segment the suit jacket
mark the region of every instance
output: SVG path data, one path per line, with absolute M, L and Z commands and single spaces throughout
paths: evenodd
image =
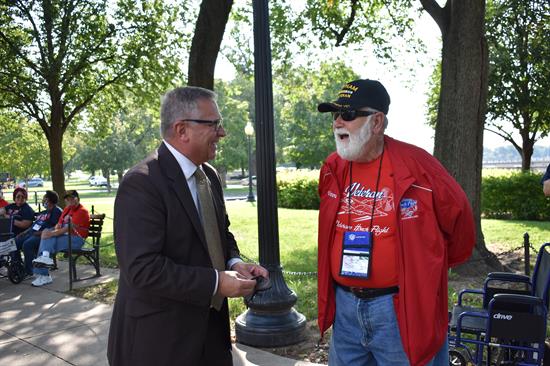
M 175 158 L 163 143 L 156 152 L 130 170 L 120 184 L 115 201 L 114 228 L 115 247 L 120 269 L 119 287 L 112 315 L 108 345 L 108 358 L 111 365 L 198 365 L 206 338 L 211 300 L 215 285 L 216 277 L 209 255 L 202 225 L 184 175 Z M 228 229 L 229 223 L 225 208 L 221 183 L 216 171 L 209 164 L 202 164 L 203 168 L 210 181 L 226 260 L 240 255 L 233 236 Z M 227 337 L 219 346 L 231 348 L 227 299 L 221 310 Z

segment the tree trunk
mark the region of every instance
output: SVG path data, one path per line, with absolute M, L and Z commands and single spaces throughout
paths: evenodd
M 535 143 L 534 139 L 529 138 L 529 133 L 527 133 L 527 136 L 522 136 L 522 149 L 521 153 L 522 161 L 522 172 L 526 172 L 530 171 L 531 163 L 532 156 L 534 151 L 534 143 Z
M 110 175 L 110 171 L 107 169 L 102 169 L 102 173 L 105 178 L 106 176 L 107 182 L 107 189 L 108 193 L 111 193 L 111 188 Z
M 214 86 L 214 71 L 217 58 L 228 18 L 233 4 L 233 0 L 203 0 L 201 4 L 199 15 L 197 20 L 189 57 L 188 78 L 188 85 L 201 87 L 213 90 Z
M 487 97 L 488 52 L 484 34 L 485 0 L 448 0 L 442 11 L 438 24 L 442 32 L 443 45 L 442 52 L 441 88 L 435 137 L 434 154 L 463 188 L 471 203 L 475 219 L 477 234 L 476 246 L 471 259 L 457 270 L 465 274 L 476 274 L 487 271 L 488 267 L 492 270 L 502 268 L 496 256 L 487 250 L 481 228 L 481 181 L 484 127 Z M 483 262 L 487 266 L 479 266 Z
M 64 170 L 62 145 L 63 139 L 63 131 L 59 128 L 52 127 L 49 130 L 48 140 L 50 156 L 50 166 L 53 188 L 54 191 L 58 193 L 61 198 L 65 194 L 65 189 Z M 59 203 L 64 208 L 64 200 L 61 199 Z

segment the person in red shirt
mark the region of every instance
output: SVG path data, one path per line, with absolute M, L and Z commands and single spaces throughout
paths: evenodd
M 0 209 L 2 209 L 9 204 L 4 198 L 3 195 L 3 193 L 0 189 Z M 2 212 L 2 215 L 4 212 L 6 211 Z
M 322 103 L 317 107 L 320 112 L 332 112 L 332 123 L 337 150 L 327 158 L 321 169 L 319 183 L 320 199 L 318 245 L 318 323 L 322 334 L 332 325 L 333 329 L 329 354 L 330 366 L 403 365 L 448 365 L 447 324 L 447 283 L 448 268 L 464 262 L 470 257 L 476 238 L 472 210 L 464 191 L 435 158 L 420 148 L 393 139 L 385 135 L 390 98 L 384 86 L 378 81 L 366 79 L 353 81 L 343 86 L 335 102 Z
M 90 222 L 90 217 L 88 211 L 80 204 L 78 191 L 72 190 L 67 192 L 64 196 L 66 206 L 61 215 L 57 224 L 52 230 L 47 229 L 42 232 L 40 245 L 38 252 L 40 256 L 33 260 L 34 272 L 36 278 L 32 283 L 33 286 L 38 287 L 51 283 L 53 280 L 47 269 L 53 267 L 53 260 L 49 255 L 59 251 L 67 249 L 70 241 L 73 249 L 80 249 L 83 245 L 88 233 Z M 70 219 L 72 223 L 72 229 L 70 234 L 68 224 Z

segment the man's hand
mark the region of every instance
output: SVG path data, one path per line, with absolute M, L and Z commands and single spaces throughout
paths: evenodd
M 259 265 L 249 263 L 239 262 L 233 265 L 231 269 L 237 272 L 243 276 L 247 278 L 251 278 L 253 277 L 260 276 L 265 278 L 269 278 L 269 272 L 263 267 Z
M 217 293 L 225 297 L 241 297 L 249 295 L 253 292 L 256 284 L 256 280 L 251 280 L 235 271 L 219 271 L 218 288 Z
M 46 239 L 50 238 L 54 236 L 52 233 L 52 230 L 46 229 L 42 231 L 41 237 L 42 239 Z

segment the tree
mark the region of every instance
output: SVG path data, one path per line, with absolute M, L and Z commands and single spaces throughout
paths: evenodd
M 86 146 L 80 154 L 81 165 L 88 171 L 94 172 L 98 170 L 102 172 L 103 176 L 107 178 L 107 185 L 109 193 L 111 189 L 110 176 L 112 172 L 122 172 L 136 162 L 136 148 L 131 142 L 127 140 L 125 135 L 117 131 L 113 133 L 106 138 L 100 140 L 98 144 L 94 146 Z
M 330 117 L 325 115 L 320 116 L 316 109 L 319 103 L 334 99 L 344 82 L 360 78 L 350 67 L 341 62 L 325 62 L 317 69 L 308 69 L 301 67 L 294 69 L 285 76 L 284 80 L 278 80 L 282 101 L 279 125 L 283 135 L 285 159 L 295 162 L 297 167 L 318 168 L 324 160 L 334 149 L 334 136 L 332 131 Z
M 462 266 L 461 271 L 468 272 L 487 271 L 477 261 L 482 261 L 490 267 L 499 268 L 500 264 L 494 255 L 487 250 L 481 228 L 481 212 L 480 208 L 481 192 L 481 177 L 484 127 L 487 97 L 487 77 L 488 63 L 487 46 L 485 38 L 485 0 L 448 0 L 443 8 L 434 0 L 420 0 L 423 7 L 430 15 L 440 28 L 442 35 L 441 85 L 435 137 L 434 154 L 463 188 L 471 203 L 476 223 L 477 233 L 477 241 L 472 260 Z
M 214 71 L 217 58 L 233 2 L 233 0 L 202 0 L 199 13 L 197 20 L 189 57 L 188 74 L 188 85 L 203 87 L 212 90 L 214 89 Z
M 488 97 L 488 122 L 485 130 L 493 132 L 512 144 L 522 158 L 522 170 L 526 171 L 530 169 L 534 145 L 537 140 L 548 135 L 550 124 L 550 94 L 547 89 L 550 83 L 550 3 L 545 0 L 493 0 L 488 8 L 488 27 L 491 31 L 487 33 L 490 65 Z M 513 132 L 519 132 L 521 142 L 516 141 L 513 136 Z
M 2 151 L 0 158 L 1 172 L 9 172 L 11 176 L 22 178 L 26 181 L 31 177 L 35 175 L 39 175 L 44 176 L 48 171 L 49 161 L 47 151 L 47 145 L 38 127 L 34 124 L 30 122 L 24 117 L 15 113 L 0 113 L 0 144 Z
M 38 1 L 24 0 L 14 0 L 0 4 L 0 80 L 1 108 L 20 112 L 39 124 L 48 141 L 53 188 L 59 192 L 64 192 L 63 157 L 62 147 L 64 132 L 78 119 L 86 119 L 82 112 L 102 93 L 122 85 L 138 93 L 142 90 L 155 89 L 156 81 L 171 77 L 177 70 L 179 58 L 176 51 L 180 41 L 174 25 L 177 9 L 154 0 L 120 0 L 116 4 L 100 0 L 77 1 L 73 0 Z
M 216 82 L 216 91 L 218 95 L 218 103 L 220 107 L 220 112 L 224 120 L 224 129 L 227 135 L 218 143 L 218 153 L 213 163 L 223 178 L 227 172 L 233 169 L 240 169 L 244 172 L 248 168 L 247 137 L 244 132 L 244 127 L 248 121 L 253 122 L 253 109 L 254 105 L 253 100 L 254 87 L 253 80 L 249 77 L 240 75 L 231 82 L 224 82 L 220 80 Z
M 81 127 L 90 131 L 82 135 L 87 143 L 77 149 L 79 151 L 75 159 L 75 164 L 85 170 L 91 172 L 99 170 L 108 179 L 109 187 L 111 186 L 110 175 L 116 173 L 120 182 L 125 170 L 141 160 L 158 146 L 159 116 L 158 103 L 157 99 L 137 97 L 131 93 L 127 92 L 122 94 L 117 103 L 110 100 L 110 95 L 106 93 L 98 98 L 102 103 L 89 110 L 89 121 L 96 121 L 102 119 L 108 120 L 109 124 L 100 124 L 90 123 Z M 119 108 L 112 108 L 113 105 L 119 105 Z

